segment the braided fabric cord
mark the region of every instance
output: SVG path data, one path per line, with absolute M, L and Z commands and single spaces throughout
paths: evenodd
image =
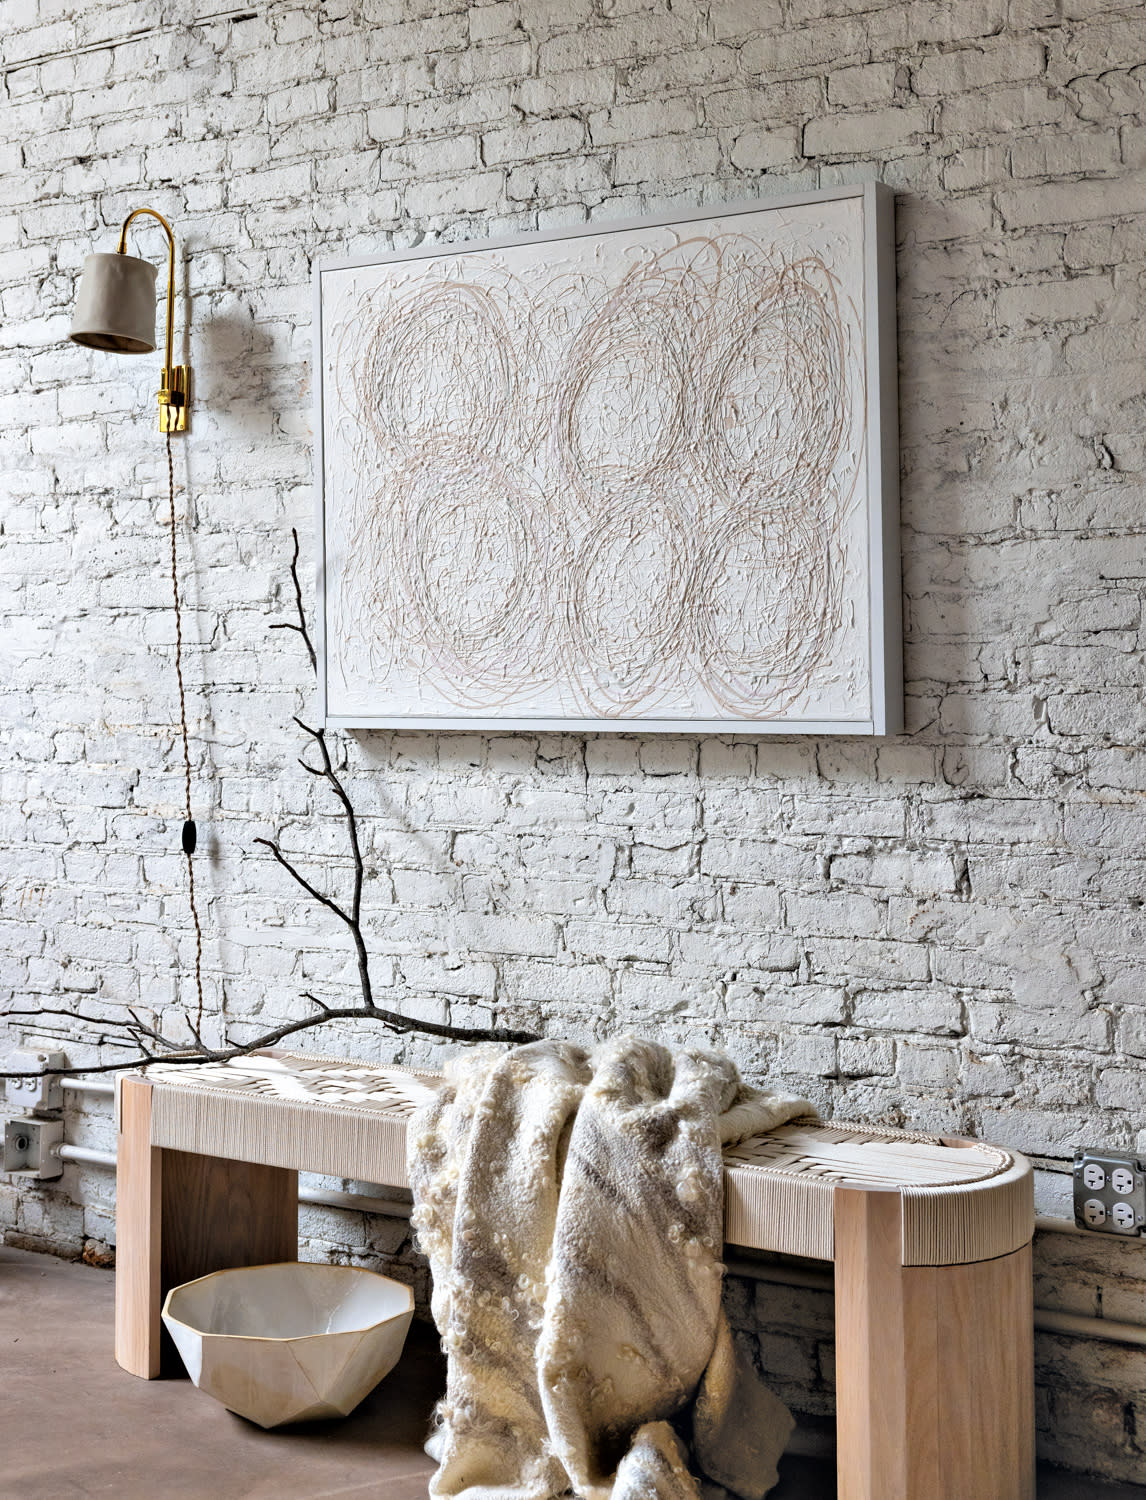
M 175 659 L 178 690 L 184 767 L 185 817 L 189 823 L 192 819 L 191 796 L 191 767 L 182 658 L 182 636 L 181 603 L 177 569 L 175 490 L 171 436 L 169 431 L 166 435 L 166 449 L 169 489 L 170 568 L 176 631 Z M 202 932 L 196 899 L 193 857 L 186 853 L 189 904 L 195 932 L 196 1033 L 201 1033 L 204 1008 L 202 973 Z

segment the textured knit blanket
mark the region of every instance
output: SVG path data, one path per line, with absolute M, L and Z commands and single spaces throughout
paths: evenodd
M 622 1038 L 589 1053 L 571 1045 L 543 1041 L 507 1051 L 477 1048 L 450 1063 L 441 1092 L 412 1118 L 407 1139 L 416 1228 L 433 1273 L 433 1313 L 448 1360 L 447 1387 L 427 1449 L 440 1463 L 429 1494 L 472 1500 L 695 1500 L 724 1493 L 759 1500 L 776 1481 L 776 1463 L 793 1426 L 787 1408 L 763 1386 L 731 1335 L 721 1308 L 723 1193 L 722 1146 L 813 1112 L 808 1102 L 746 1088 L 727 1056 Z

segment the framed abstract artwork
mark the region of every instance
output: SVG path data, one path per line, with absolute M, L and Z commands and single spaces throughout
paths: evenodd
M 896 733 L 901 713 L 893 199 L 887 187 L 871 184 L 653 219 L 416 249 L 317 267 L 315 285 L 322 715 L 330 726 L 866 734 Z

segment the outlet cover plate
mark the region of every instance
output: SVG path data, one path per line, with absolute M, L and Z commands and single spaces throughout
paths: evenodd
M 4 1120 L 3 1170 L 14 1175 L 41 1180 L 54 1179 L 62 1176 L 63 1164 L 58 1152 L 63 1139 L 63 1121 L 31 1117 L 17 1117 Z
M 1075 1223 L 1092 1232 L 1120 1235 L 1124 1237 L 1141 1235 L 1146 1229 L 1146 1165 L 1134 1153 L 1119 1153 L 1100 1148 L 1080 1148 L 1075 1155 L 1073 1179 Z
M 11 1078 L 6 1081 L 6 1100 L 10 1106 L 32 1114 L 48 1114 L 60 1111 L 63 1106 L 63 1094 L 60 1077 L 53 1072 L 66 1066 L 66 1055 L 59 1051 L 35 1050 L 16 1051 L 9 1060 L 13 1068 L 27 1071 L 48 1070 L 40 1076 L 21 1078 Z

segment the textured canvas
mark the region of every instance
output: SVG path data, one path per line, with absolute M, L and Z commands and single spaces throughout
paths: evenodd
M 875 547 L 885 497 L 872 492 L 873 308 L 870 195 L 504 243 L 455 245 L 319 273 L 326 714 L 341 724 L 611 725 L 655 729 L 695 724 L 770 729 L 817 725 L 858 733 L 878 728 L 884 618 Z

